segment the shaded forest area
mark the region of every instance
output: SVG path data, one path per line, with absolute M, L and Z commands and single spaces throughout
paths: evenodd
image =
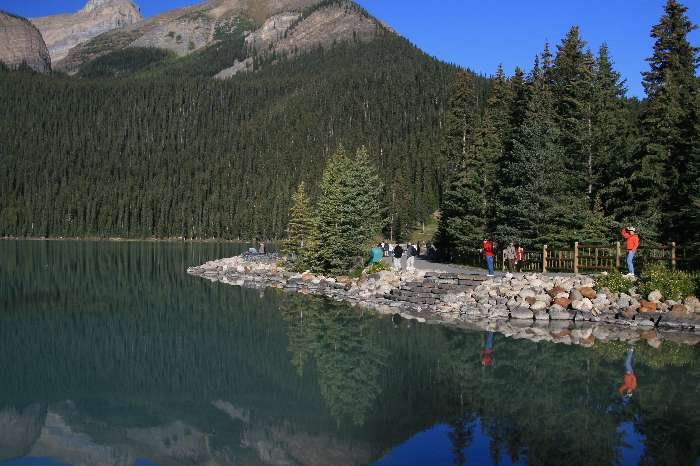
M 428 56 L 404 40 L 388 33 L 367 44 L 338 44 L 330 50 L 317 50 L 297 59 L 264 66 L 262 71 L 219 82 L 204 77 L 162 77 L 163 73 L 150 72 L 120 79 L 74 79 L 57 74 L 45 76 L 22 72 L 0 72 L 0 188 L 0 236 L 184 237 L 229 239 L 284 236 L 291 195 L 300 181 L 306 181 L 314 197 L 326 158 L 341 143 L 353 148 L 365 144 L 385 186 L 386 204 L 409 221 L 420 221 L 437 208 L 447 167 L 439 163 L 439 147 L 450 83 L 457 69 Z M 478 78 L 479 93 L 488 93 L 489 80 Z M 144 66 L 160 57 L 141 57 Z M 113 71 L 118 64 L 113 56 L 107 66 Z

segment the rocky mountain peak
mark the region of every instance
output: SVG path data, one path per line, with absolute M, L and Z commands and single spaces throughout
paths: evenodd
M 89 0 L 81 10 L 73 14 L 66 14 L 36 18 L 32 21 L 41 32 L 48 47 L 53 62 L 57 62 L 67 55 L 70 50 L 77 45 L 86 42 L 102 33 L 130 25 L 143 20 L 137 4 L 130 0 Z
M 86 4 L 80 11 L 85 13 L 100 9 L 106 7 L 116 7 L 123 6 L 134 9 L 139 11 L 138 7 L 135 3 L 130 0 L 89 0 Z
M 41 34 L 33 24 L 24 18 L 5 13 L 0 10 L 0 61 L 12 69 L 24 65 L 28 66 L 36 71 L 43 72 L 51 71 L 51 62 L 48 50 Z

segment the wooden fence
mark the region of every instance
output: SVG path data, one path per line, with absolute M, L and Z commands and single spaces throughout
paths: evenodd
M 572 249 L 551 249 L 544 245 L 541 250 L 531 251 L 526 251 L 526 261 L 522 271 L 535 272 L 567 272 L 571 273 L 619 270 L 623 271 L 627 270 L 626 261 L 627 252 L 620 241 L 613 245 L 587 244 L 575 242 Z M 695 251 L 672 244 L 666 245 L 639 248 L 635 256 L 635 270 L 643 270 L 645 266 L 656 263 L 665 265 L 671 269 L 694 270 L 700 269 L 700 258 Z M 467 258 L 467 263 L 483 267 L 484 262 L 480 255 Z M 506 270 L 506 264 L 502 251 L 498 251 L 496 263 Z

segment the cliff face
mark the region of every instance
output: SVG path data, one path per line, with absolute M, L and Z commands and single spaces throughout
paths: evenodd
M 24 63 L 36 71 L 47 72 L 51 70 L 51 61 L 47 47 L 41 34 L 34 25 L 26 19 L 14 16 L 0 11 L 0 60 L 11 68 L 15 68 Z
M 139 22 L 142 18 L 138 7 L 130 0 L 89 0 L 83 9 L 73 14 L 66 14 L 36 18 L 32 20 L 42 33 L 50 52 L 51 60 L 55 63 L 64 58 L 72 48 L 79 44 L 86 42 L 102 33 L 116 29 Z
M 257 55 L 266 54 L 292 57 L 297 54 L 319 47 L 328 47 L 340 42 L 357 41 L 363 42 L 371 40 L 379 33 L 386 28 L 373 18 L 366 15 L 349 2 L 345 4 L 334 4 L 319 8 L 307 15 L 292 12 L 279 14 L 270 18 L 257 30 L 246 36 L 246 45 L 250 51 L 255 51 Z M 252 71 L 253 57 L 236 63 L 232 66 L 223 70 L 214 77 L 220 79 L 225 79 L 245 70 Z
M 385 29 L 378 21 L 370 17 L 350 1 L 320 5 L 320 0 L 211 0 L 201 4 L 168 12 L 158 16 L 102 35 L 74 48 L 66 58 L 55 66 L 69 72 L 76 72 L 81 65 L 103 55 L 128 47 L 152 47 L 166 49 L 174 52 L 179 56 L 184 56 L 218 42 L 221 36 L 235 29 L 235 25 L 246 24 L 244 34 L 246 47 L 249 56 L 274 53 L 278 55 L 289 56 L 321 46 L 329 46 L 336 42 L 370 40 L 380 31 Z M 221 79 L 252 67 L 252 58 L 240 60 L 216 76 Z

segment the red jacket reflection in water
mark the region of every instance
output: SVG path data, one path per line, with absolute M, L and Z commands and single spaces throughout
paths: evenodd
M 487 335 L 485 347 L 482 353 L 482 358 L 481 362 L 484 367 L 490 366 L 494 362 L 492 361 L 493 347 L 493 340 L 494 336 L 493 332 L 488 332 Z
M 624 381 L 622 385 L 618 388 L 620 395 L 631 395 L 637 387 L 637 379 L 632 366 L 634 350 L 633 348 L 630 348 L 627 353 L 625 364 L 625 370 Z

